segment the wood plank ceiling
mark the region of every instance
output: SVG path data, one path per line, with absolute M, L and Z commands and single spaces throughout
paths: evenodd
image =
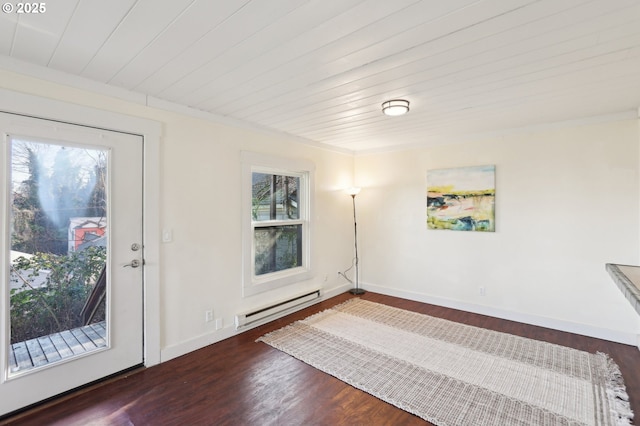
M 45 67 L 255 126 L 271 129 L 355 152 L 446 143 L 506 129 L 636 110 L 640 105 L 640 2 L 636 0 L 390 0 L 219 0 L 58 0 L 46 3 L 45 14 L 2 13 L 0 17 L 0 55 L 13 61 Z M 381 115 L 381 103 L 394 97 L 411 101 L 411 113 L 394 119 Z

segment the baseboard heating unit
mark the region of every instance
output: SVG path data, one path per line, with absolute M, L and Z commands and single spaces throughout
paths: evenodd
M 237 329 L 251 325 L 259 321 L 275 316 L 295 307 L 315 300 L 320 298 L 320 290 L 319 289 L 288 299 L 274 303 L 268 306 L 252 310 L 253 311 L 237 314 L 235 317 L 235 325 Z

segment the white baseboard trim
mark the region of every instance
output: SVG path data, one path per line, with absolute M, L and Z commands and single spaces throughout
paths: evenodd
M 639 347 L 640 350 L 640 335 L 612 330 L 566 321 L 485 306 L 413 292 L 406 291 L 365 283 L 362 287 L 367 291 L 465 311 L 528 324 L 586 336 Z M 348 291 L 351 287 L 351 283 L 347 283 L 328 290 L 322 289 L 321 298 L 311 303 L 293 308 L 278 315 L 240 330 L 236 330 L 231 320 L 228 321 L 229 326 L 161 349 L 161 363 L 234 336 L 268 322 Z
M 238 334 L 233 325 L 229 325 L 213 332 L 204 334 L 196 337 L 162 349 L 161 352 L 161 362 L 165 362 L 178 357 L 202 348 L 214 343 L 221 341 Z
M 470 303 L 413 292 L 400 290 L 366 283 L 363 288 L 368 291 L 440 306 L 494 317 L 557 330 L 624 344 L 640 347 L 640 336 L 635 334 L 591 326 L 589 325 L 528 314 Z
M 227 322 L 229 325 L 219 330 L 213 331 L 162 349 L 160 354 L 161 362 L 165 362 L 183 355 L 234 336 L 263 324 L 269 322 L 325 300 L 347 291 L 351 288 L 351 284 L 347 283 L 328 290 L 321 289 L 321 297 L 309 303 L 298 306 L 282 312 L 276 316 L 270 317 L 252 324 L 237 331 L 230 317 Z

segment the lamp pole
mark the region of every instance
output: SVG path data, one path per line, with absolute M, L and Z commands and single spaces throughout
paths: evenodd
M 354 225 L 354 237 L 355 259 L 355 287 L 348 291 L 355 295 L 361 295 L 365 293 L 365 291 L 359 287 L 359 258 L 358 254 L 357 231 L 356 208 L 355 202 L 355 198 L 361 189 L 357 188 L 352 188 L 349 193 L 352 198 L 353 207 Z

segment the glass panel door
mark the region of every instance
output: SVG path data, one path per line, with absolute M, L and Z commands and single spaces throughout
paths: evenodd
M 140 136 L 4 113 L 0 113 L 0 160 L 2 223 L 0 300 L 2 308 L 0 335 L 0 416 L 142 363 L 143 359 L 143 269 L 142 202 L 143 140 Z

